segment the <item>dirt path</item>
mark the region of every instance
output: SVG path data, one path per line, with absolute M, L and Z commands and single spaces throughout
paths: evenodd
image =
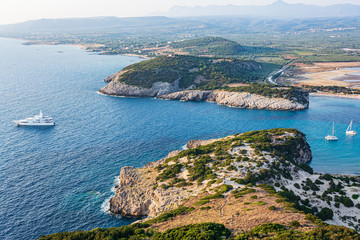
M 225 201 L 224 205 L 220 208 L 220 216 L 223 216 L 223 209 L 226 205 L 228 201 L 227 196 L 226 194 L 225 197 Z

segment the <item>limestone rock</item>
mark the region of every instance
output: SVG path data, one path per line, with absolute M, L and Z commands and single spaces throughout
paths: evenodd
M 164 95 L 158 96 L 158 98 L 171 100 L 192 101 L 202 101 L 215 102 L 218 104 L 233 107 L 243 108 L 258 109 L 281 110 L 302 110 L 307 109 L 309 105 L 308 102 L 303 104 L 286 99 L 282 98 L 271 98 L 249 93 L 243 92 L 214 91 L 185 90 L 187 91 L 176 92 Z

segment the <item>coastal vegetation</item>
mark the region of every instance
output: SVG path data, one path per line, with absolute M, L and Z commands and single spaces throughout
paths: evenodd
M 360 94 L 360 90 L 358 89 L 348 87 L 334 86 L 318 86 L 302 85 L 303 88 L 315 93 L 318 92 L 322 92 L 338 94 L 340 93 L 343 94 Z
M 342 226 L 324 225 L 318 227 L 310 231 L 304 232 L 294 230 L 299 227 L 299 223 L 295 221 L 289 227 L 276 223 L 268 223 L 255 227 L 249 231 L 245 231 L 233 235 L 235 236 L 230 239 L 231 231 L 222 224 L 212 223 L 191 224 L 176 228 L 168 229 L 162 233 L 151 227 L 147 224 L 138 223 L 127 226 L 106 229 L 102 228 L 97 228 L 90 231 L 81 231 L 57 233 L 46 236 L 41 236 L 38 240 L 87 240 L 104 239 L 145 240 L 168 240 L 191 239 L 215 240 L 228 239 L 238 240 L 259 239 L 304 239 L 318 239 L 322 240 L 329 239 L 343 239 L 356 240 L 360 239 L 360 235 L 353 230 Z
M 146 88 L 151 88 L 155 82 L 167 82 L 171 84 L 177 81 L 181 89 L 185 89 L 191 86 L 210 88 L 219 88 L 225 84 L 234 83 L 245 83 L 263 81 L 271 72 L 280 67 L 279 65 L 268 63 L 260 63 L 250 60 L 226 59 L 177 55 L 175 56 L 164 56 L 130 65 L 123 69 L 123 73 L 119 76 L 118 81 L 131 85 Z
M 40 237 L 39 240 L 86 240 L 105 239 L 134 240 L 147 239 L 156 240 L 168 240 L 191 239 L 206 239 L 219 240 L 228 238 L 232 232 L 222 224 L 212 223 L 193 224 L 167 230 L 163 233 L 159 232 L 152 228 L 147 228 L 151 225 L 139 223 L 141 224 L 134 224 L 117 228 L 111 228 L 105 229 L 101 228 L 97 228 L 90 231 L 82 231 L 58 233 Z

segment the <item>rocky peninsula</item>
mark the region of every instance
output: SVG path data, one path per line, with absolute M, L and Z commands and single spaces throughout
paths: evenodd
M 232 135 L 224 138 L 201 141 L 192 141 L 188 143 L 189 150 L 171 152 L 166 158 L 150 163 L 141 168 L 123 167 L 120 172 L 120 184 L 117 188 L 116 194 L 110 201 L 110 212 L 130 217 L 147 217 L 144 221 L 153 223 L 156 228 L 163 230 L 188 224 L 197 224 L 210 221 L 223 224 L 234 231 L 251 229 L 256 226 L 267 223 L 279 223 L 286 225 L 293 221 L 300 222 L 301 231 L 308 231 L 315 228 L 305 213 L 315 215 L 320 219 L 331 224 L 341 225 L 359 230 L 360 202 L 357 194 L 360 190 L 360 178 L 316 173 L 306 164 L 312 160 L 312 154 L 304 134 L 294 129 L 273 129 Z M 170 221 L 159 221 L 158 219 L 174 211 L 182 212 L 172 216 Z
M 265 77 L 268 72 L 264 69 L 273 69 L 273 66 L 262 65 L 252 61 L 245 61 L 177 56 L 149 60 L 131 65 L 105 79 L 109 84 L 98 91 L 104 95 L 134 97 L 155 97 L 160 99 L 190 101 L 201 101 L 214 102 L 218 104 L 232 107 L 258 109 L 281 110 L 303 110 L 309 108 L 309 93 L 295 87 L 288 87 L 265 84 L 259 84 L 251 83 L 255 75 L 259 81 Z M 230 87 L 226 84 L 229 81 L 236 84 L 240 81 L 250 82 L 238 87 Z M 203 69 L 209 68 L 213 69 L 211 74 Z M 205 67 L 198 67 L 200 65 Z

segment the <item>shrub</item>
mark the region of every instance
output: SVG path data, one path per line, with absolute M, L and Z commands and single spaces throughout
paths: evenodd
M 156 180 L 164 181 L 170 178 L 176 177 L 175 176 L 179 173 L 180 173 L 183 166 L 182 164 L 176 164 L 168 166 L 167 166 L 165 170 L 160 174 L 157 176 Z
M 360 195 L 358 194 L 354 194 L 353 193 L 352 198 L 356 200 L 357 199 L 358 199 Z
M 181 215 L 194 210 L 196 208 L 190 207 L 190 208 L 188 207 L 182 206 L 178 208 L 164 213 L 157 217 L 149 220 L 143 223 L 151 225 L 155 223 L 165 222 L 165 221 L 169 220 L 178 215 Z
M 272 205 L 272 207 L 271 205 L 268 209 L 272 211 L 276 209 L 276 207 Z
M 323 182 L 318 179 L 316 179 L 315 182 L 316 184 L 321 185 L 325 183 Z
M 208 200 L 220 198 L 224 198 L 224 196 L 220 193 L 214 193 L 216 194 L 209 195 L 202 198 L 200 199 L 203 200 Z
M 207 207 L 201 207 L 200 210 L 208 210 L 212 208 L 209 206 L 205 206 Z
M 322 209 L 321 210 L 317 215 L 320 219 L 324 221 L 327 220 L 332 219 L 334 214 L 333 215 L 333 211 L 329 208 L 326 208 L 326 207 Z
M 229 171 L 237 171 L 237 168 L 235 166 L 231 165 L 227 167 L 226 170 Z
M 249 198 L 251 199 L 257 199 L 258 198 L 257 195 L 254 195 Z
M 296 220 L 292 221 L 289 223 L 289 225 L 291 228 L 296 228 L 300 227 L 300 223 Z
M 230 236 L 231 232 L 230 230 L 226 228 L 223 224 L 213 223 L 202 223 L 200 224 L 193 224 L 181 227 L 171 229 L 167 230 L 163 233 L 157 233 L 159 234 L 152 239 L 161 240 L 168 240 L 189 239 L 204 239 L 220 240 L 224 238 L 226 239 Z
M 333 177 L 329 174 L 325 174 L 321 176 L 320 175 L 319 179 L 323 179 L 327 181 L 331 181 Z

